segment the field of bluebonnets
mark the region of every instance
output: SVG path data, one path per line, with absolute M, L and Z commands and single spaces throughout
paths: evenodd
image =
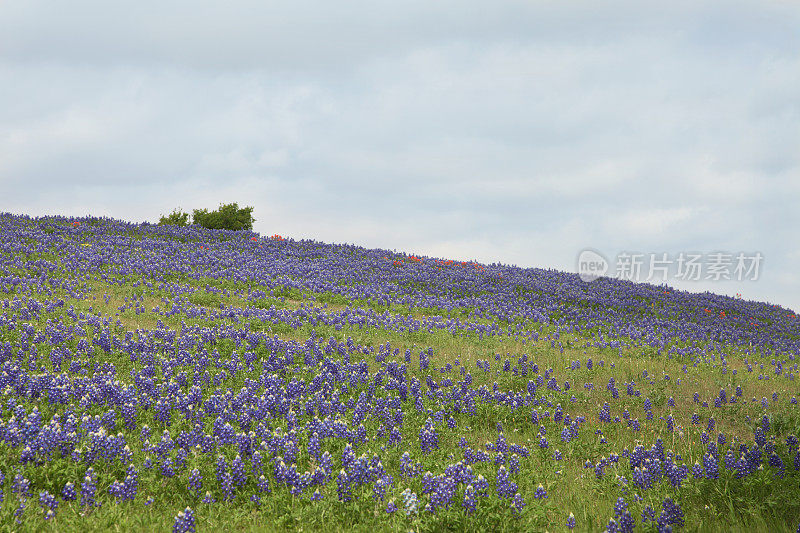
M 797 404 L 800 319 L 789 309 L 757 302 L 608 279 L 585 283 L 572 273 L 466 262 L 224 230 L 125 223 L 105 218 L 37 218 L 0 214 L 0 528 L 5 530 L 116 531 L 270 530 L 443 531 L 734 531 L 796 531 L 800 522 L 800 411 Z

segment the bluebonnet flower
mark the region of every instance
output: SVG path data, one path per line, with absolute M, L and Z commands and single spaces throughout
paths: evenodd
M 648 489 L 652 486 L 654 478 L 653 473 L 650 469 L 645 466 L 641 467 L 636 466 L 632 474 L 632 480 L 640 489 L 644 490 Z
M 409 452 L 404 452 L 400 459 L 400 470 L 402 475 L 406 477 L 414 477 L 418 473 L 418 469 L 415 468 L 413 464 Z
M 27 506 L 26 501 L 27 503 L 27 499 L 24 497 L 20 497 L 20 503 L 16 510 L 15 509 L 14 515 L 16 519 L 16 523 L 20 525 L 21 521 L 19 518 L 24 512 Z
M 766 445 L 767 442 L 766 437 L 761 427 L 756 427 L 754 431 L 754 439 L 757 445 L 762 447 Z
M 517 516 L 521 513 L 525 506 L 525 502 L 521 495 L 520 495 L 518 491 L 515 495 L 511 504 L 511 509 L 513 514 Z
M 122 485 L 122 489 L 119 496 L 123 501 L 135 499 L 138 489 L 138 478 L 139 472 L 131 462 L 126 471 L 126 477 Z
M 504 466 L 500 466 L 497 473 L 496 484 L 496 491 L 500 497 L 512 497 L 517 490 L 517 484 L 510 480 L 508 472 Z
M 733 470 L 737 465 L 738 460 L 732 449 L 729 449 L 724 458 L 724 467 L 729 470 Z
M 403 498 L 404 503 L 404 507 L 407 516 L 416 515 L 418 511 L 418 502 L 417 495 L 407 488 L 400 494 Z
M 170 478 L 175 476 L 175 471 L 173 465 L 173 460 L 170 458 L 166 458 L 161 465 L 161 474 L 166 477 Z
M 188 487 L 189 492 L 198 495 L 202 488 L 202 476 L 199 470 L 196 468 L 192 470 L 190 475 Z
M 604 469 L 608 464 L 608 460 L 603 456 L 599 462 L 594 467 L 596 479 L 601 480 L 604 474 Z M 636 477 L 634 474 L 634 481 Z
M 663 528 L 668 525 L 675 525 L 682 526 L 684 523 L 684 514 L 680 506 L 674 503 L 670 498 L 666 498 L 662 503 L 662 512 L 659 516 L 658 521 L 658 525 Z
M 790 454 L 798 447 L 798 443 L 799 443 L 797 438 L 795 435 L 791 434 L 791 435 L 787 436 L 785 441 L 788 449 L 789 454 Z
M 607 403 L 604 403 L 603 407 L 601 409 L 598 417 L 600 421 L 609 423 L 611 422 L 610 407 Z
M 41 491 L 39 499 L 40 504 L 45 514 L 47 519 L 53 515 L 58 506 L 58 502 L 54 496 L 47 491 Z
M 467 513 L 470 514 L 474 512 L 476 508 L 477 502 L 476 492 L 470 483 L 465 489 L 463 502 L 463 506 Z
M 184 511 L 178 513 L 178 514 L 175 518 L 173 529 L 173 533 L 195 533 L 195 519 L 194 514 L 191 508 L 187 507 Z
M 619 497 L 614 507 L 615 516 L 609 521 L 609 530 L 617 531 L 620 533 L 632 533 L 635 526 L 635 521 L 628 510 L 628 507 L 623 498 Z
M 241 487 L 245 485 L 246 481 L 246 474 L 244 464 L 242 460 L 240 455 L 237 454 L 233 461 L 231 465 L 231 473 L 233 481 L 236 487 Z
M 781 458 L 777 454 L 773 453 L 769 459 L 769 465 L 776 469 L 775 476 L 781 478 L 783 478 L 785 471 L 785 466 Z
M 384 500 L 387 487 L 390 484 L 388 479 L 380 478 L 374 482 L 373 487 L 373 498 L 376 499 Z
M 96 482 L 96 477 L 93 469 L 91 466 L 86 472 L 84 479 L 81 485 L 81 506 L 94 507 L 96 504 L 95 499 L 97 487 Z
M 514 474 L 519 473 L 520 469 L 519 464 L 519 458 L 516 453 L 513 453 L 509 460 L 509 470 Z
M 31 497 L 32 495 L 30 488 L 30 481 L 20 474 L 16 474 L 12 486 L 12 493 L 16 493 L 23 497 Z
M 481 473 L 479 474 L 473 484 L 477 495 L 481 496 L 485 496 L 487 494 L 488 482 Z
M 68 481 L 64 486 L 62 490 L 62 498 L 66 501 L 71 501 L 76 499 L 77 495 L 74 484 Z
M 222 491 L 223 497 L 223 501 L 232 501 L 234 498 L 234 487 L 233 480 L 232 476 L 230 472 L 225 472 L 222 476 L 220 480 L 220 486 Z
M 345 502 L 349 502 L 352 498 L 351 484 L 347 472 L 343 469 L 342 469 L 336 479 L 337 485 L 337 493 L 340 501 Z
M 424 454 L 429 453 L 435 449 L 439 449 L 439 440 L 438 435 L 431 419 L 429 417 L 419 434 L 421 447 Z
M 715 456 L 709 453 L 703 456 L 703 463 L 705 470 L 705 477 L 708 479 L 717 479 L 719 469 L 717 460 Z

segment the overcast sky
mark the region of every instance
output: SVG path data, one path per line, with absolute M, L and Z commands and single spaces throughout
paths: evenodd
M 37 216 L 47 214 L 108 216 L 133 221 L 152 221 L 174 209 L 214 208 L 229 202 L 255 206 L 255 231 L 445 257 L 576 271 L 579 252 L 590 247 L 608 258 L 612 272 L 619 252 L 645 253 L 644 280 L 650 253 L 674 259 L 682 252 L 763 254 L 758 279 L 683 281 L 667 276 L 670 286 L 742 296 L 800 309 L 800 7 L 794 1 L 708 2 L 638 2 L 470 0 L 382 1 L 138 1 L 127 7 L 107 0 L 58 2 L 6 0 L 0 4 L 0 211 Z

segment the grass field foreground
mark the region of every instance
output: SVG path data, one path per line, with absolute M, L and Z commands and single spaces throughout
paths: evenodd
M 0 529 L 53 531 L 332 530 L 365 531 L 800 531 L 800 410 L 797 405 L 800 320 L 791 310 L 764 303 L 603 278 L 585 284 L 576 274 L 428 257 L 238 232 L 127 223 L 105 218 L 0 216 Z

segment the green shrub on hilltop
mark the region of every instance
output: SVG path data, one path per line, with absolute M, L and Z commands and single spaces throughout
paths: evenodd
M 209 229 L 245 230 L 251 230 L 254 220 L 252 215 L 253 207 L 247 207 L 239 208 L 237 202 L 232 204 L 220 205 L 218 210 L 209 212 L 207 209 L 195 209 L 193 212 L 193 223 Z
M 210 229 L 243 230 L 252 230 L 254 219 L 252 215 L 253 207 L 248 207 L 240 208 L 236 202 L 229 204 L 221 204 L 217 210 L 209 212 L 207 209 L 195 209 L 193 212 L 193 218 L 192 223 Z M 167 216 L 161 216 L 158 225 L 188 226 L 190 214 L 188 214 L 177 209 Z
M 167 216 L 161 216 L 158 225 L 167 225 L 184 226 L 188 225 L 189 215 L 190 214 L 182 212 L 178 209 L 175 209 L 172 213 Z

